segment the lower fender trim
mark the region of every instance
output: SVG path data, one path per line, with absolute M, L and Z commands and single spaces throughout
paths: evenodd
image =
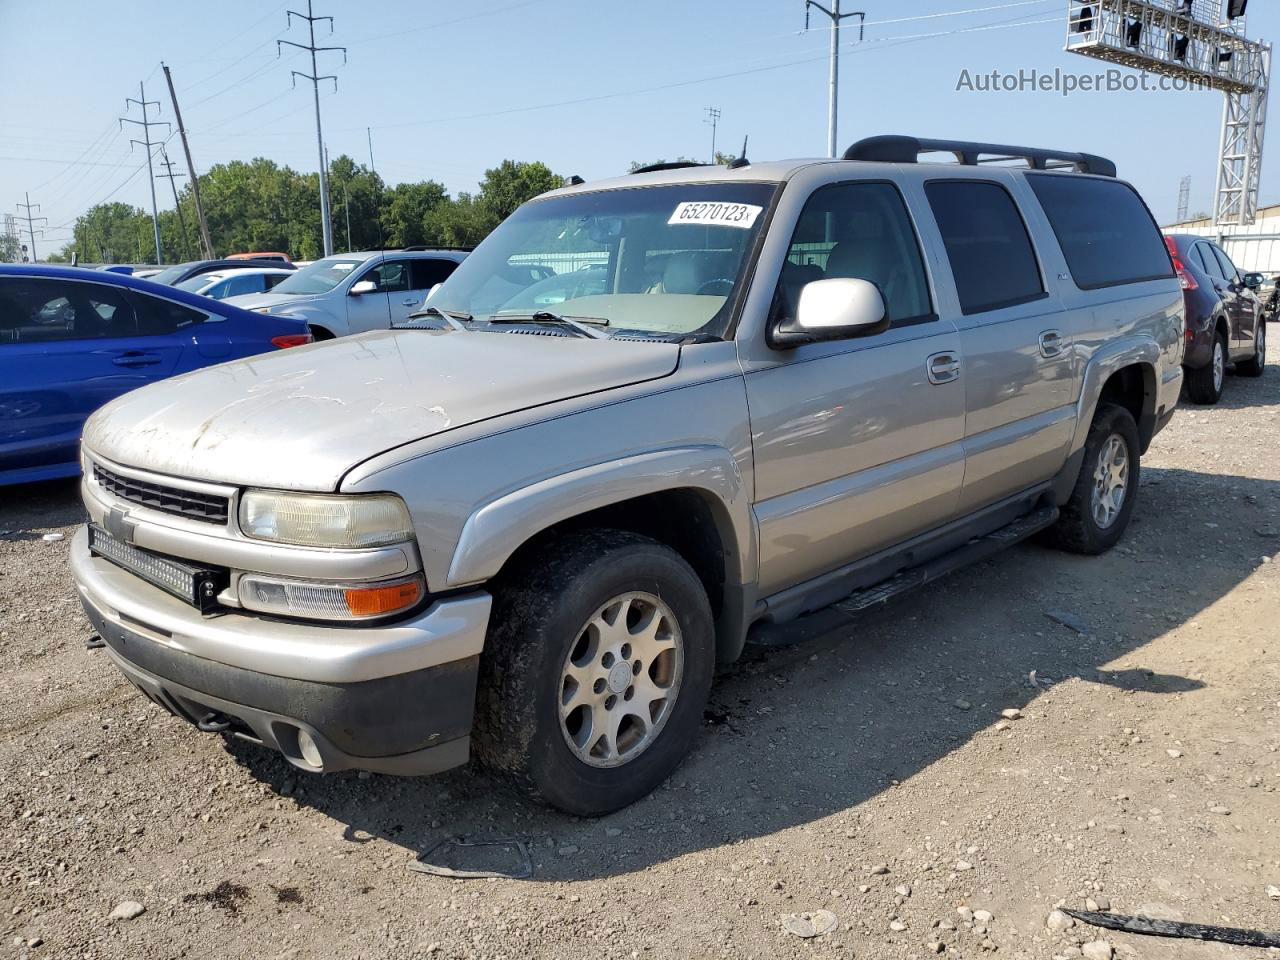
M 1140 365 L 1148 368 L 1153 380 L 1160 365 L 1161 349 L 1154 339 L 1147 337 L 1129 337 L 1114 341 L 1099 349 L 1088 362 L 1084 372 L 1077 407 L 1075 431 L 1069 452 L 1074 454 L 1084 447 L 1103 387 L 1112 374 L 1126 367 Z M 1154 432 L 1155 408 L 1159 401 L 1159 383 L 1150 383 L 1149 388 L 1150 395 L 1144 403 L 1143 421 L 1149 421 L 1144 432 L 1144 423 L 1139 423 L 1140 435 L 1148 437 Z

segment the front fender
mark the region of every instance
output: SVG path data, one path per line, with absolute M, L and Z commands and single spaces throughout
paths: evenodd
M 488 580 L 495 576 L 515 550 L 532 537 L 558 523 L 590 511 L 649 494 L 676 489 L 698 489 L 713 497 L 729 527 L 720 534 L 732 536 L 734 542 L 725 544 L 726 555 L 736 559 L 736 571 L 741 585 L 754 581 L 755 539 L 748 497 L 738 465 L 731 452 L 721 447 L 700 445 L 653 451 L 591 466 L 550 477 L 487 502 L 474 511 L 465 522 L 449 567 L 447 586 L 451 589 Z

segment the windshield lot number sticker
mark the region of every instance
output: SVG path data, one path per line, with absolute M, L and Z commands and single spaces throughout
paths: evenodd
M 726 226 L 750 229 L 763 208 L 756 205 L 736 203 L 708 202 L 682 202 L 676 207 L 667 224 L 688 224 Z

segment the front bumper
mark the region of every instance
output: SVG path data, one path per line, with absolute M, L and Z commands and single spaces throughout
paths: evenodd
M 491 605 L 490 595 L 478 591 L 436 603 L 414 618 L 383 626 L 340 627 L 279 621 L 238 612 L 205 619 L 194 608 L 90 553 L 83 528 L 72 541 L 71 568 L 86 612 L 122 672 L 149 697 L 177 715 L 208 729 L 220 729 L 281 751 L 296 766 L 310 771 L 352 768 L 407 775 L 429 774 L 467 761 L 477 668 Z M 296 739 L 302 729 L 314 739 L 324 762 L 321 768 L 304 761 Z

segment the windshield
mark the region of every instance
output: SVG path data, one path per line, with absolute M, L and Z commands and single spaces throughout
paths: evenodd
M 174 280 L 182 276 L 193 265 L 189 264 L 181 264 L 169 267 L 152 274 L 148 277 L 151 281 L 167 285 L 172 285 Z
M 528 315 L 547 309 L 566 317 L 607 322 L 612 333 L 622 330 L 658 335 L 725 334 L 735 291 L 741 282 L 775 185 L 754 183 L 725 183 L 643 187 L 568 195 L 527 203 L 495 230 L 428 299 L 429 305 L 484 321 L 494 317 Z
M 351 275 L 354 270 L 368 261 L 361 259 L 332 258 L 319 260 L 290 274 L 286 279 L 272 289 L 272 293 L 289 294 L 321 294 L 327 292 Z
M 213 274 L 202 274 L 187 279 L 175 285 L 176 288 L 192 292 L 199 292 L 212 285 L 223 278 L 219 275 Z

